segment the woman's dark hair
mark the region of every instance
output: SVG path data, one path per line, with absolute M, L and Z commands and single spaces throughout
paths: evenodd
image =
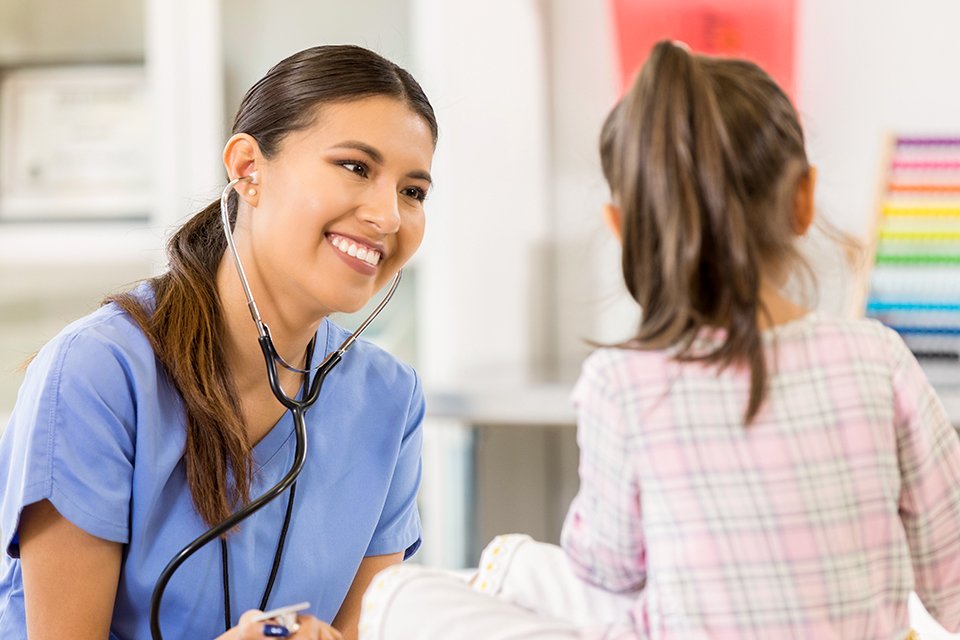
M 236 391 L 226 363 L 223 340 L 224 326 L 215 277 L 226 247 L 218 199 L 192 217 L 170 240 L 167 247 L 169 267 L 165 273 L 149 280 L 154 294 L 154 304 L 144 306 L 139 298 L 129 293 L 108 298 L 132 316 L 147 335 L 155 351 L 182 396 L 186 413 L 187 430 L 185 467 L 192 498 L 203 520 L 211 525 L 224 519 L 241 503 L 248 502 L 252 467 L 252 444 L 248 439 Z M 322 113 L 318 107 L 375 96 L 388 96 L 404 102 L 428 124 L 435 144 L 439 130 L 432 107 L 418 82 L 405 70 L 375 53 L 356 46 L 317 46 L 297 53 L 279 62 L 244 95 L 233 125 L 233 133 L 246 133 L 255 138 L 264 157 L 274 157 L 286 135 L 310 127 Z M 231 224 L 236 223 L 237 199 L 234 192 L 228 201 Z
M 634 339 L 621 345 L 644 349 L 678 347 L 677 360 L 699 360 L 720 365 L 747 364 L 751 371 L 751 387 L 744 420 L 751 423 L 766 396 L 767 366 L 757 316 L 768 312 L 759 299 L 763 272 L 780 273 L 789 263 L 808 267 L 795 247 L 793 198 L 799 181 L 809 170 L 802 129 L 789 98 L 765 72 L 751 62 L 694 55 L 667 40 L 657 44 L 631 88 L 607 118 L 601 134 L 600 149 L 603 171 L 622 216 L 622 268 L 627 289 L 643 310 L 639 331 Z M 692 349 L 696 336 L 704 326 L 723 329 L 723 343 L 706 353 Z

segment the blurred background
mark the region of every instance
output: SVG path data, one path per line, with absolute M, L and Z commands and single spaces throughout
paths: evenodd
M 488 0 L 369 0 L 351 3 L 314 0 L 0 0 L 0 426 L 13 406 L 26 359 L 68 322 L 95 309 L 102 298 L 164 268 L 163 240 L 184 220 L 218 195 L 225 182 L 220 152 L 243 92 L 283 56 L 316 44 L 353 43 L 371 48 L 414 72 L 433 102 L 441 125 L 424 245 L 407 272 L 401 291 L 372 329 L 374 339 L 419 369 L 429 399 L 422 508 L 426 536 L 421 561 L 449 567 L 468 566 L 493 534 L 519 530 L 555 542 L 567 504 L 576 490 L 576 446 L 568 394 L 591 341 L 618 341 L 630 336 L 639 314 L 620 284 L 619 250 L 601 223 L 600 209 L 607 197 L 595 148 L 599 126 L 654 38 L 682 38 L 702 52 L 753 56 L 785 85 L 801 112 L 812 162 L 819 167 L 818 207 L 821 217 L 864 242 L 867 257 L 851 266 L 838 246 L 817 234 L 804 245 L 821 279 L 815 306 L 832 313 L 861 313 L 879 272 L 903 291 L 916 292 L 909 259 L 889 256 L 906 230 L 889 230 L 884 213 L 934 209 L 946 226 L 933 231 L 936 257 L 923 264 L 945 283 L 919 301 L 938 315 L 905 320 L 902 313 L 886 320 L 922 328 L 937 320 L 917 347 L 954 420 L 960 423 L 956 337 L 959 305 L 957 204 L 946 201 L 958 180 L 943 173 L 960 161 L 960 86 L 954 80 L 953 63 L 960 58 L 960 5 L 952 0 L 837 2 L 833 0 Z M 869 309 L 878 316 L 891 310 L 873 296 Z M 937 174 L 895 174 L 932 165 Z M 914 245 L 907 257 L 931 253 Z M 918 189 L 933 180 L 943 188 Z

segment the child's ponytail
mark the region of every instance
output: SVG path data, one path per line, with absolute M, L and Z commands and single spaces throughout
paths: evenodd
M 600 144 L 604 170 L 623 216 L 623 271 L 627 288 L 644 310 L 640 330 L 632 344 L 646 349 L 679 345 L 678 359 L 699 359 L 720 364 L 743 363 L 751 368 L 751 390 L 746 412 L 747 423 L 754 418 L 765 396 L 767 374 L 758 320 L 760 311 L 759 293 L 764 271 L 785 256 L 793 256 L 789 202 L 781 183 L 786 175 L 800 177 L 793 168 L 806 167 L 802 136 L 789 100 L 760 69 L 749 63 L 696 56 L 666 40 L 656 45 L 636 82 L 606 122 Z M 725 341 L 707 355 L 689 350 L 699 329 L 705 325 L 725 329 Z

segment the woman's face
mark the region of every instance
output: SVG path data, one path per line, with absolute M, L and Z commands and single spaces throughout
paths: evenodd
M 431 185 L 430 170 L 434 148 L 432 134 L 427 122 L 404 103 L 391 97 L 374 97 L 324 106 L 312 126 L 286 135 L 273 158 L 260 160 L 257 167 L 259 175 L 258 194 L 249 222 L 252 257 L 258 275 L 272 295 L 302 306 L 311 315 L 356 311 L 393 278 L 419 247 L 424 231 L 424 198 Z M 241 194 L 250 187 L 241 183 Z

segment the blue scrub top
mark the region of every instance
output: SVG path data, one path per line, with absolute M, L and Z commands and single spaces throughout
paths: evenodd
M 149 602 L 156 579 L 175 553 L 207 529 L 194 508 L 184 470 L 185 416 L 182 400 L 137 324 L 112 303 L 69 326 L 41 350 L 28 369 L 12 417 L 0 441 L 0 533 L 5 551 L 0 568 L 0 639 L 26 638 L 23 590 L 17 532 L 22 507 L 47 498 L 67 520 L 92 535 L 125 544 L 110 639 L 149 638 Z M 421 527 L 415 499 L 421 479 L 423 394 L 415 371 L 372 344 L 359 340 L 326 380 L 316 405 L 307 414 L 307 461 L 298 481 L 292 520 L 276 582 L 267 609 L 309 600 L 311 613 L 328 622 L 336 615 L 363 557 L 401 552 L 408 558 L 420 545 Z M 176 572 L 163 595 L 160 622 L 165 638 L 213 638 L 224 631 L 220 545 L 215 541 L 197 552 Z M 288 499 L 286 493 L 246 520 L 228 541 L 233 623 L 244 610 L 257 607 L 267 582 Z M 255 447 L 252 496 L 258 496 L 280 479 L 292 464 L 295 441 L 291 416 L 288 412 Z M 349 333 L 327 320 L 319 327 L 314 364 L 342 343 Z M 137 295 L 150 296 L 144 285 Z

